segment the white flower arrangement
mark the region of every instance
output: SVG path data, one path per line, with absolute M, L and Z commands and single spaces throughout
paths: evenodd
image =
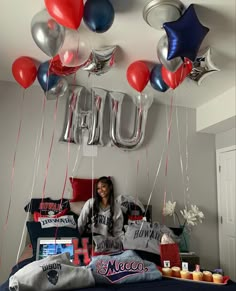
M 176 216 L 177 219 L 180 226 L 185 227 L 185 225 L 190 226 L 194 226 L 198 224 L 198 223 L 202 223 L 202 220 L 205 218 L 203 212 L 199 210 L 199 208 L 195 205 L 191 205 L 191 207 L 189 210 L 186 205 L 183 210 L 180 210 L 180 212 L 184 219 L 184 223 L 181 224 L 180 221 L 178 214 L 176 211 L 176 202 L 167 201 L 163 209 L 163 215 L 166 216 Z

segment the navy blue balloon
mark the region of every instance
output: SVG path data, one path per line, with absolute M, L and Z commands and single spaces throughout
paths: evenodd
M 37 77 L 38 81 L 42 88 L 45 92 L 48 91 L 56 85 L 60 78 L 61 77 L 54 74 L 50 74 L 49 76 L 49 61 L 47 61 L 41 64 L 40 65 L 37 72 Z
M 85 23 L 88 27 L 91 30 L 98 33 L 103 33 L 105 32 L 112 26 L 114 19 L 115 12 L 113 7 L 109 0 L 87 0 L 84 6 L 84 12 L 83 19 Z
M 158 91 L 163 92 L 167 91 L 169 88 L 169 86 L 163 81 L 161 71 L 162 65 L 160 64 L 156 64 L 152 69 L 150 75 L 150 83 L 153 88 Z
M 201 24 L 196 14 L 193 3 L 191 4 L 184 13 L 178 20 L 164 23 L 163 26 L 167 34 L 168 40 L 168 54 L 167 59 L 170 60 L 176 57 L 185 57 L 193 61 L 194 61 L 196 57 L 201 44 L 206 35 L 209 31 L 209 29 Z

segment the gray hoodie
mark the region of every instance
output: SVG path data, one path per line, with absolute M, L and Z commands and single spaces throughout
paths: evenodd
M 69 290 L 77 288 L 82 288 L 87 287 L 94 286 L 94 279 L 92 273 L 90 269 L 86 267 L 79 267 L 70 262 L 70 258 L 69 253 L 63 253 L 63 254 L 48 256 L 47 258 L 33 262 L 27 265 L 18 271 L 10 277 L 9 282 L 9 290 L 13 291 L 36 291 L 41 290 L 45 291 L 62 290 Z
M 93 233 L 100 234 L 105 236 L 109 236 L 108 229 L 110 217 L 110 207 L 102 208 L 100 206 L 98 216 L 98 222 L 96 226 L 94 224 L 94 215 L 92 218 L 92 223 L 91 230 Z M 119 203 L 115 202 L 114 208 L 113 223 L 114 221 L 113 228 L 113 234 L 116 238 L 117 237 L 121 236 L 123 233 L 122 228 L 123 230 L 123 214 Z M 78 219 L 78 228 L 81 234 L 84 232 L 86 224 L 88 223 L 88 218 L 90 211 L 91 210 L 93 206 L 94 200 L 92 197 L 91 199 L 87 200 L 83 207 L 80 215 Z

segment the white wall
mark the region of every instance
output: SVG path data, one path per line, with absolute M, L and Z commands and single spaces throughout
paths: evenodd
M 216 134 L 215 138 L 216 144 L 216 149 L 219 149 L 227 147 L 234 145 L 236 145 L 236 128 L 232 128 L 232 129 Z
M 196 203 L 206 216 L 204 223 L 194 228 L 191 237 L 191 249 L 200 255 L 202 267 L 213 268 L 218 266 L 217 206 L 216 199 L 215 154 L 215 139 L 213 135 L 196 133 L 196 117 L 194 109 L 177 108 L 178 119 L 176 118 L 176 108 L 174 108 L 171 135 L 171 140 L 168 155 L 168 174 L 165 178 L 165 163 L 167 155 L 166 136 L 169 107 L 153 104 L 149 111 L 145 138 L 143 146 L 137 150 L 129 152 L 122 151 L 114 147 L 108 146 L 99 148 L 97 158 L 84 157 L 78 146 L 70 144 L 69 176 L 75 166 L 77 176 L 84 177 L 107 175 L 111 175 L 115 183 L 116 194 L 126 194 L 137 195 L 144 204 L 148 201 L 160 159 L 163 158 L 161 169 L 152 196 L 151 203 L 154 209 L 153 214 L 154 220 L 161 220 L 161 211 L 165 188 L 167 192 L 167 200 L 172 198 L 178 202 L 179 208 L 183 207 L 185 198 L 187 202 Z M 23 90 L 15 84 L 7 83 L 0 83 L 0 132 L 1 136 L 0 167 L 1 200 L 0 209 L 0 228 L 1 232 L 0 249 L 3 263 L 0 272 L 0 283 L 5 279 L 15 261 L 26 216 L 23 209 L 30 196 L 34 174 L 34 154 L 37 137 L 43 119 L 44 121 L 44 138 L 40 145 L 39 169 L 33 189 L 33 197 L 41 197 L 48 158 L 49 148 L 52 137 L 55 101 L 47 101 L 45 111 L 42 115 L 42 104 L 43 94 L 39 88 L 31 87 L 25 91 L 25 97 L 23 105 L 23 116 L 19 142 L 16 150 L 15 173 L 11 183 L 11 177 L 13 158 L 16 146 L 16 138 L 20 120 L 20 112 Z M 55 140 L 50 158 L 49 170 L 46 181 L 46 195 L 56 198 L 61 198 L 66 171 L 68 149 L 67 144 L 58 142 L 62 132 L 64 120 L 66 99 L 61 97 L 59 104 L 55 134 Z M 6 219 L 10 196 L 12 200 L 6 231 L 2 230 Z M 124 114 L 123 125 L 124 129 L 130 122 L 130 114 Z M 70 197 L 70 186 L 67 180 L 65 197 Z M 184 195 L 187 177 L 189 178 L 189 191 Z M 179 134 L 181 147 L 179 150 L 178 143 L 177 121 L 178 120 Z M 165 219 L 165 223 L 169 225 L 173 221 Z M 188 155 L 188 168 L 186 173 L 186 159 Z M 128 107 L 131 103 L 127 102 L 126 112 L 129 112 Z M 183 173 L 180 164 L 181 159 L 183 163 Z M 77 154 L 79 154 L 78 162 L 75 164 Z M 13 191 L 10 190 L 13 184 Z
M 196 128 L 197 132 L 213 133 L 216 134 L 230 129 L 235 127 L 236 121 L 236 105 L 235 90 L 235 86 L 225 92 L 221 95 L 202 105 L 197 108 L 197 124 Z

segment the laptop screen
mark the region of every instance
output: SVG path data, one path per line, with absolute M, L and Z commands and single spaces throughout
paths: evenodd
M 74 259 L 74 242 L 79 240 L 75 238 L 56 238 L 58 239 L 52 238 L 38 238 L 37 247 L 36 260 L 44 259 L 50 255 L 60 254 L 63 253 L 68 252 L 70 255 L 70 259 L 72 263 Z

